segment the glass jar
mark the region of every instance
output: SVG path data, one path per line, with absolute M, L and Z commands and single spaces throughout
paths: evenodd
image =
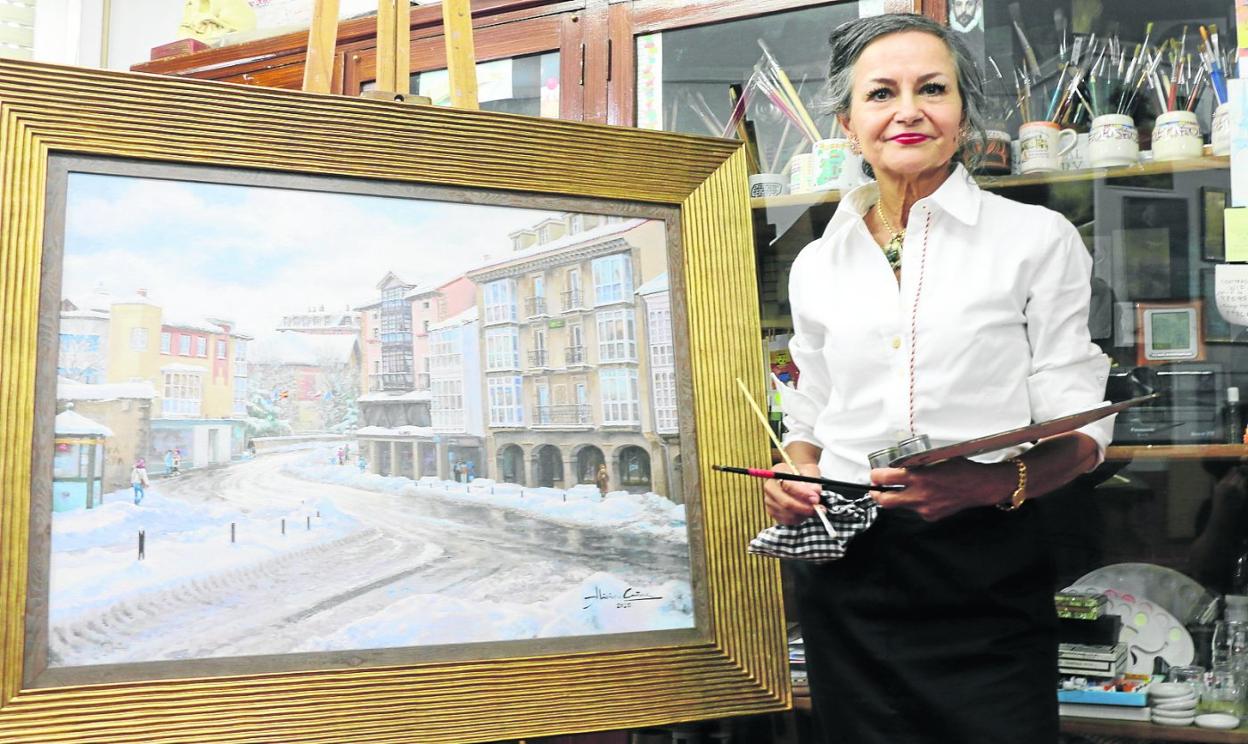
M 1244 709 L 1244 685 L 1241 677 L 1229 665 L 1221 665 L 1214 668 L 1207 676 L 1198 707 L 1199 713 L 1222 713 L 1242 718 Z

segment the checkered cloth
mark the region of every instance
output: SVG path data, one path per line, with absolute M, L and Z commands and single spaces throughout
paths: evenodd
M 775 525 L 760 532 L 748 546 L 749 553 L 783 559 L 802 560 L 820 563 L 833 561 L 842 558 L 850 540 L 870 527 L 875 521 L 879 508 L 871 498 L 848 500 L 835 493 L 824 491 L 821 500 L 826 508 L 828 519 L 837 533 L 835 537 L 830 536 L 817 514 L 797 525 Z

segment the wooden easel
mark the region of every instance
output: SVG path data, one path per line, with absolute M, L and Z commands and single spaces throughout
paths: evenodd
M 408 94 L 410 74 L 410 3 L 406 0 L 379 0 L 377 22 L 377 73 L 375 90 L 369 92 L 369 97 L 411 102 L 428 103 L 428 99 L 418 100 Z M 443 0 L 442 5 L 448 74 L 452 107 L 478 109 L 477 82 L 475 70 L 475 53 L 469 0 Z M 331 88 L 339 8 L 339 0 L 315 0 L 304 73 L 303 90 L 310 92 L 329 93 Z

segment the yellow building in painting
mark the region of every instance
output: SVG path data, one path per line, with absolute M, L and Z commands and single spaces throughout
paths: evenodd
M 241 450 L 241 427 L 236 424 L 246 413 L 247 382 L 247 336 L 235 332 L 230 321 L 211 318 L 193 322 L 166 320 L 162 308 L 149 299 L 142 289 L 133 296 L 113 303 L 110 308 L 107 353 L 107 383 L 149 381 L 157 393 L 152 405 L 152 456 L 163 457 L 164 452 L 177 449 L 188 466 L 228 462 L 232 452 Z

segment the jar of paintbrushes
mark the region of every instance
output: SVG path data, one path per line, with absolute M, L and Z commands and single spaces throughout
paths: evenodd
M 1206 26 L 1200 26 L 1201 44 L 1193 44 L 1196 58 L 1189 52 L 1186 26 L 1179 40 L 1169 40 L 1157 50 L 1149 83 L 1162 113 L 1157 117 L 1152 134 L 1154 160 L 1165 161 L 1200 157 L 1203 153 L 1204 140 L 1200 121 L 1197 115 L 1197 104 L 1206 86 L 1211 84 L 1220 105 L 1225 99 L 1225 80 L 1219 61 L 1221 55 L 1216 40 L 1216 26 L 1212 35 Z

